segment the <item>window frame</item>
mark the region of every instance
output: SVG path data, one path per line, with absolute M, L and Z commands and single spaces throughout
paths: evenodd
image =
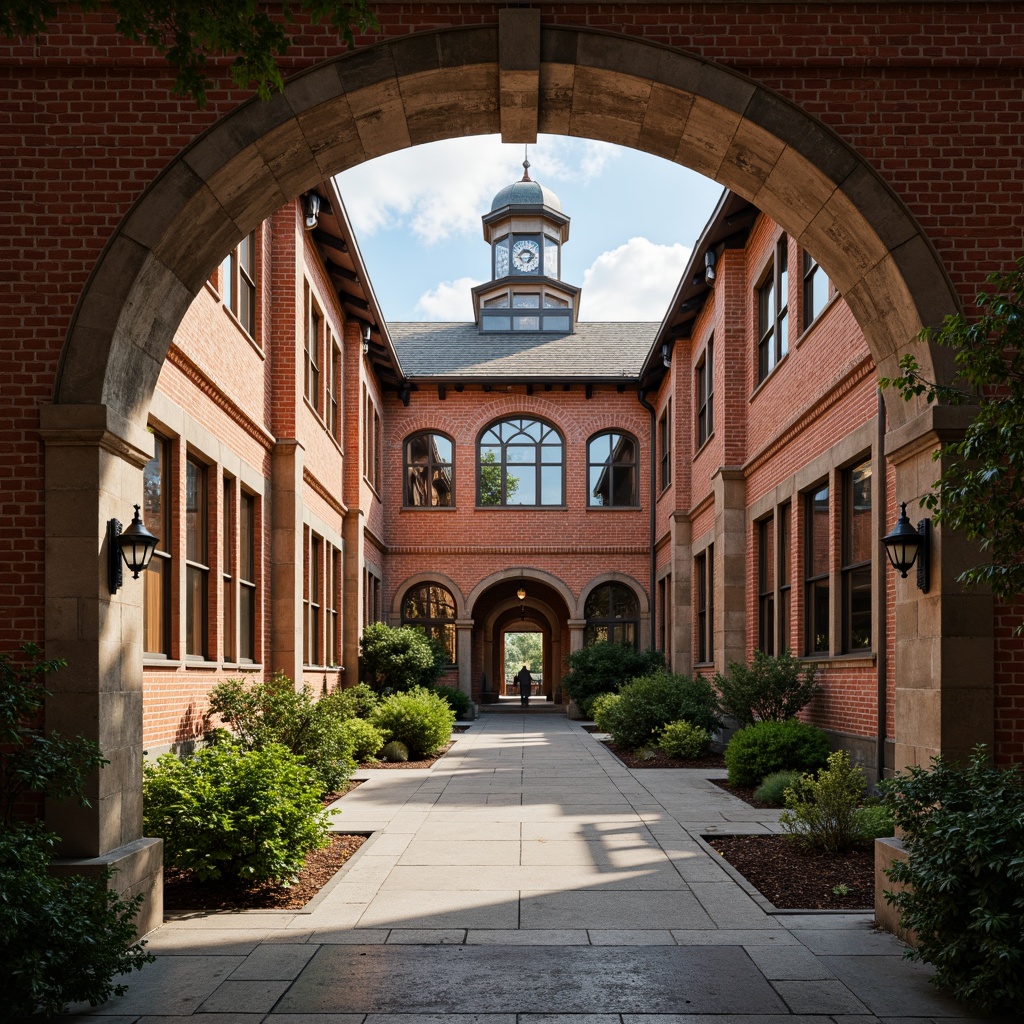
M 664 491 L 670 486 L 672 479 L 672 400 L 669 396 L 658 420 L 658 442 L 660 450 L 659 461 L 659 473 L 660 491 Z
M 259 652 L 257 626 L 259 555 L 258 532 L 258 496 L 242 489 L 239 494 L 238 534 L 239 538 L 237 571 L 239 594 L 237 605 L 238 620 L 237 664 L 256 664 Z M 244 607 L 247 602 L 241 598 L 248 593 L 249 610 Z M 249 647 L 245 645 L 245 633 L 247 627 L 248 631 Z
M 868 557 L 854 561 L 851 553 L 852 527 L 856 513 L 854 506 L 854 474 L 866 468 L 869 479 L 868 490 L 870 503 L 867 507 L 869 529 L 873 528 L 874 486 L 874 476 L 871 456 L 867 455 L 842 471 L 843 502 L 841 520 L 841 544 L 840 591 L 842 599 L 842 651 L 846 654 L 867 653 L 872 651 L 875 637 L 874 618 L 871 610 L 873 563 L 873 540 L 868 540 Z M 854 594 L 859 576 L 862 586 L 865 573 L 867 578 L 868 606 L 868 643 L 853 646 L 853 614 Z
M 408 435 L 403 442 L 403 508 L 414 509 L 455 508 L 455 473 L 456 443 L 453 437 L 439 430 L 427 429 Z M 438 471 L 448 472 L 449 485 L 448 494 L 450 499 L 448 503 L 431 502 L 427 503 L 418 503 L 411 500 L 413 494 L 412 477 L 420 468 L 424 469 L 426 481 L 431 482 L 430 493 L 437 493 L 432 484 Z M 451 447 L 451 458 L 449 462 L 434 459 L 435 443 L 429 442 L 426 463 L 413 463 L 410 459 L 410 447 L 419 439 L 436 437 L 445 440 Z
M 220 296 L 223 306 L 229 311 L 236 322 L 251 340 L 256 341 L 258 328 L 257 311 L 257 247 L 258 233 L 255 228 L 239 242 L 222 260 L 220 268 Z
M 327 357 L 327 376 L 325 400 L 326 428 L 332 438 L 340 443 L 341 436 L 340 409 L 340 397 L 342 393 L 342 368 L 341 349 L 337 339 L 328 324 L 325 329 L 325 349 Z
M 803 254 L 802 276 L 804 329 L 805 331 L 816 321 L 830 301 L 833 293 L 831 280 L 811 253 L 804 249 Z M 816 279 L 819 274 L 823 277 L 826 283 L 824 300 L 818 308 L 815 302 L 815 291 Z
M 318 416 L 322 415 L 321 404 L 321 368 L 322 362 L 321 341 L 325 319 L 307 282 L 306 289 L 305 320 L 303 358 L 304 362 L 304 398 Z
M 778 597 L 776 612 L 778 635 L 778 648 L 782 653 L 791 650 L 792 596 L 792 501 L 785 501 L 777 507 L 778 528 L 776 538 Z
M 221 611 L 222 633 L 221 655 L 224 662 L 236 663 L 238 644 L 236 586 L 237 579 L 235 538 L 236 532 L 234 512 L 235 508 L 235 480 L 226 474 L 222 477 L 221 532 L 221 550 L 222 606 Z
M 821 654 L 829 656 L 832 650 L 832 635 L 830 611 L 831 591 L 831 564 L 832 494 L 831 481 L 827 479 L 804 493 L 804 654 L 809 657 Z M 824 524 L 826 547 L 826 564 L 823 572 L 814 572 L 815 515 L 814 509 L 815 499 L 824 492 L 826 496 L 825 501 L 827 512 Z M 820 630 L 819 616 L 816 611 L 820 594 L 823 594 L 826 608 L 824 615 L 824 632 Z M 818 635 L 824 635 L 824 646 L 818 646 Z
M 308 541 L 304 546 L 305 561 L 303 605 L 303 668 L 322 667 L 321 646 L 323 563 L 324 539 L 318 534 L 307 528 Z
M 173 564 L 172 510 L 175 506 L 172 487 L 172 441 L 154 430 L 154 456 L 143 470 L 144 492 L 144 520 L 158 537 L 158 542 L 146 573 L 143 593 L 143 652 L 145 658 L 170 658 L 172 653 L 171 623 Z M 153 463 L 157 463 L 159 513 L 155 512 L 148 500 L 147 476 Z M 151 634 L 149 624 L 155 620 L 160 639 L 159 650 L 147 650 L 147 642 Z M 155 595 L 159 600 L 156 610 L 150 607 Z
M 457 606 L 454 596 L 448 587 L 435 581 L 424 581 L 411 585 L 403 596 L 400 607 L 401 625 L 421 628 L 427 636 L 434 639 L 443 646 L 449 658 L 448 667 L 457 667 Z M 440 590 L 446 596 L 451 612 L 450 616 L 422 615 L 410 614 L 409 604 L 420 591 Z M 427 605 L 435 603 L 437 598 L 429 594 L 423 599 Z
M 701 449 L 714 433 L 714 336 L 711 335 L 695 367 L 697 438 L 697 448 Z
M 209 661 L 209 588 L 210 584 L 209 505 L 209 481 L 210 467 L 191 453 L 186 458 L 185 512 L 185 655 L 188 660 Z M 190 471 L 195 471 L 196 525 L 190 524 Z M 199 600 L 198 610 L 195 605 L 197 596 Z M 192 557 L 193 553 L 203 557 Z
M 518 415 L 501 417 L 488 423 L 478 436 L 476 443 L 476 508 L 481 509 L 503 508 L 524 509 L 564 509 L 566 505 L 566 443 L 562 433 L 552 422 L 540 417 Z M 508 501 L 508 472 L 510 467 L 533 468 L 534 497 L 538 499 L 531 503 Z M 544 449 L 556 447 L 549 438 L 553 435 L 557 439 L 559 451 L 559 493 L 557 502 L 544 502 L 544 470 L 556 464 L 544 461 Z M 500 475 L 500 502 L 484 504 L 482 488 L 484 466 L 498 465 Z M 527 447 L 535 448 L 535 459 L 530 462 L 509 461 L 509 448 L 518 449 Z M 532 439 L 529 445 L 514 440 L 518 437 L 529 436 L 527 428 L 535 425 L 544 429 L 540 438 Z M 501 447 L 501 456 L 498 463 L 484 462 L 482 450 L 486 448 Z M 501 437 L 502 428 L 507 427 L 516 431 L 509 437 Z M 492 432 L 500 432 L 495 443 L 485 441 Z
M 625 584 L 612 579 L 598 584 L 591 589 L 584 603 L 584 645 L 589 646 L 598 642 L 632 644 L 634 650 L 639 650 L 640 630 L 640 600 L 635 591 Z M 591 614 L 592 604 L 602 592 L 608 592 L 608 614 L 604 616 Z M 615 613 L 625 594 L 632 606 L 625 610 L 632 612 L 629 616 Z M 624 631 L 633 633 L 631 639 L 625 639 L 619 636 Z M 603 639 L 596 635 L 601 628 L 607 632 Z
M 776 595 L 777 563 L 774 512 L 756 523 L 758 534 L 758 649 L 770 657 L 776 654 Z
M 696 590 L 695 619 L 697 638 L 697 652 L 696 665 L 713 665 L 715 656 L 714 643 L 714 544 L 710 544 L 694 557 L 694 581 Z
M 784 232 L 773 246 L 773 253 L 756 289 L 756 303 L 758 331 L 757 355 L 758 385 L 767 379 L 788 353 L 789 347 L 788 284 L 788 237 Z
M 640 507 L 638 482 L 640 457 L 638 440 L 631 432 L 615 429 L 601 431 L 591 436 L 587 442 L 587 508 L 599 508 L 634 509 Z M 617 491 L 617 478 L 624 472 L 628 472 L 629 480 L 629 500 L 620 502 L 613 499 L 606 503 L 596 501 L 594 492 L 597 488 L 591 486 L 592 472 L 595 468 L 607 471 L 610 481 L 608 492 L 614 499 Z M 628 462 L 616 462 L 613 457 L 617 446 L 612 443 L 608 458 L 600 461 L 595 461 L 591 447 L 605 438 L 616 438 L 628 442 L 632 447 L 632 460 Z

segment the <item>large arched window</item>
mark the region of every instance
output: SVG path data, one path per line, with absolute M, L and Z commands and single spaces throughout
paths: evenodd
M 584 635 L 585 643 L 590 644 L 603 641 L 628 644 L 637 648 L 639 628 L 639 605 L 635 594 L 629 587 L 615 583 L 608 583 L 597 586 L 589 595 L 585 604 L 585 615 L 587 622 Z
M 404 489 L 403 502 L 405 506 L 450 507 L 454 505 L 454 445 L 451 439 L 439 433 L 423 432 L 407 438 L 404 447 Z
M 637 467 L 637 443 L 632 437 L 623 433 L 610 431 L 595 436 L 588 442 L 588 504 L 592 506 L 635 507 L 637 503 L 636 473 Z
M 454 665 L 456 661 L 456 608 L 454 599 L 448 589 L 438 584 L 426 583 L 412 587 L 407 593 L 402 603 L 402 625 L 419 627 L 444 647 L 447 654 L 448 663 Z
M 478 505 L 483 506 L 561 506 L 564 502 L 564 443 L 558 431 L 550 425 L 538 420 L 519 418 L 509 418 L 492 424 L 481 436 L 478 448 Z

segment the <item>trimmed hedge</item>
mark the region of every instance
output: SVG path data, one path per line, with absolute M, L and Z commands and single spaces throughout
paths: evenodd
M 767 776 L 775 772 L 786 771 L 813 772 L 824 766 L 830 753 L 827 737 L 823 730 L 795 719 L 784 721 L 763 721 L 743 728 L 733 736 L 726 748 L 724 755 L 728 772 L 728 781 L 733 785 L 756 786 Z

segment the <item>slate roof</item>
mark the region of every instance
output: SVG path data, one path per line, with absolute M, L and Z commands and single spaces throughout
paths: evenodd
M 638 378 L 644 359 L 656 336 L 659 324 L 655 322 L 577 323 L 575 334 L 557 335 L 523 332 L 481 333 L 474 323 L 392 323 L 388 324 L 390 335 L 407 379 L 436 378 L 447 381 L 474 380 L 578 381 Z
M 547 206 L 557 211 L 561 211 L 560 200 L 554 192 L 539 183 L 532 180 L 522 180 L 513 183 L 501 189 L 494 197 L 491 207 L 491 213 L 509 205 Z

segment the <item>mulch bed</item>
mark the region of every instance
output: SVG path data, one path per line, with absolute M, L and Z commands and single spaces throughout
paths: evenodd
M 689 759 L 676 758 L 665 754 L 656 748 L 650 748 L 643 754 L 620 748 L 610 741 L 600 741 L 627 767 L 633 769 L 662 769 L 669 768 L 698 769 L 725 768 L 724 757 L 720 753 L 709 752 L 697 758 Z
M 367 837 L 359 835 L 330 834 L 330 846 L 310 853 L 298 878 L 291 886 L 285 887 L 269 882 L 244 887 L 228 886 L 223 883 L 199 883 L 191 871 L 167 868 L 164 875 L 164 909 L 168 912 L 206 911 L 277 910 L 300 909 L 326 885 L 348 859 L 361 847 Z
M 765 896 L 778 909 L 810 909 L 836 911 L 874 909 L 874 856 L 872 844 L 864 844 L 843 855 L 809 852 L 786 836 L 774 835 L 750 836 L 706 836 L 702 837 Z M 836 886 L 849 889 L 845 896 L 833 892 Z
M 358 769 L 427 769 L 451 749 L 454 743 L 449 743 L 434 754 L 416 761 L 392 762 L 378 761 L 374 760 L 363 762 L 358 765 Z
M 749 786 L 739 786 L 728 783 L 726 780 L 718 779 L 709 780 L 722 789 L 743 800 L 751 806 L 760 809 L 779 809 L 778 805 L 755 799 L 754 794 L 757 787 Z

